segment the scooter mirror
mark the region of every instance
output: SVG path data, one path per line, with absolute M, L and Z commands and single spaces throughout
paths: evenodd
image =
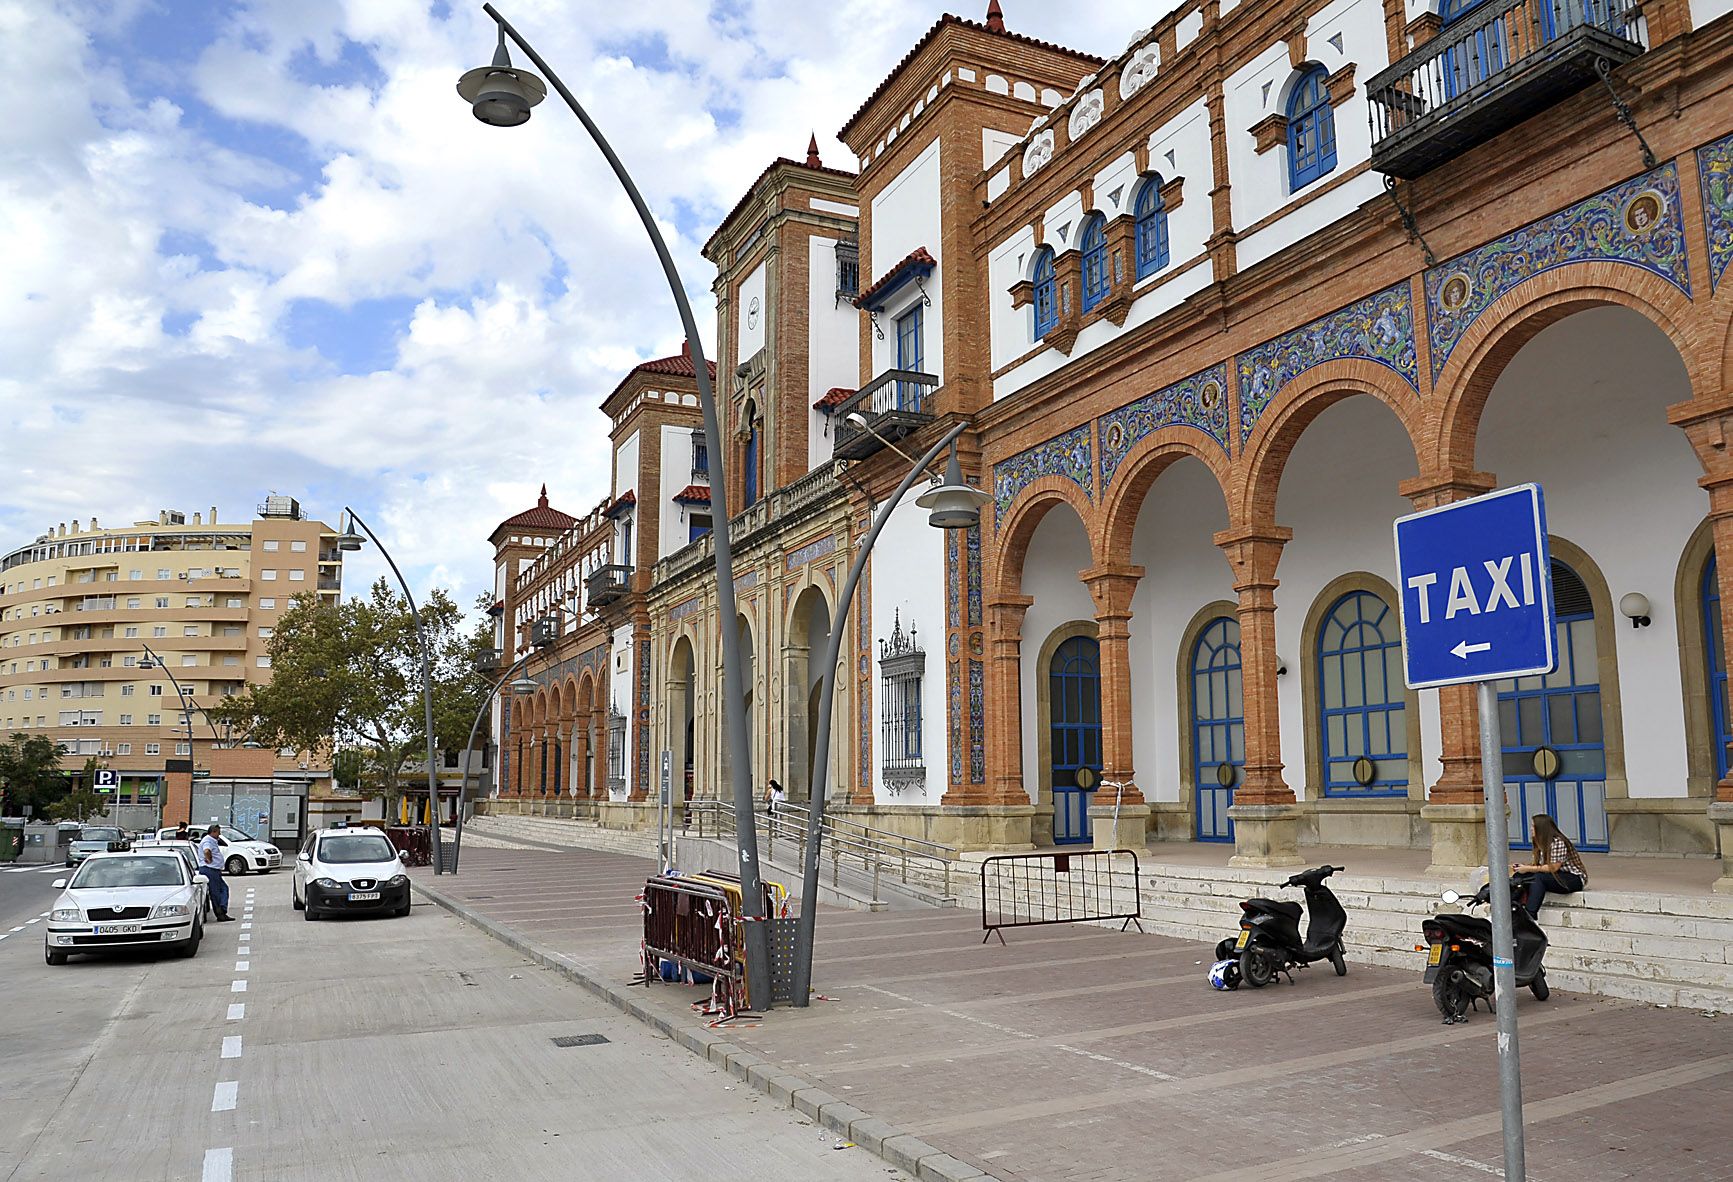
M 1457 904 L 1461 901 L 1462 897 L 1456 890 L 1447 890 L 1442 893 L 1441 897 L 1442 901 L 1448 904 Z

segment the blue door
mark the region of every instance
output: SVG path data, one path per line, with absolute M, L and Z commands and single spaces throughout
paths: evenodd
M 1553 817 L 1561 831 L 1581 850 L 1606 851 L 1609 843 L 1605 798 L 1606 767 L 1593 605 L 1583 580 L 1567 565 L 1555 560 L 1551 567 L 1557 638 L 1557 664 L 1551 674 L 1499 682 L 1500 720 L 1506 795 L 1512 810 L 1511 846 L 1529 849 L 1532 816 L 1544 812 Z
M 1234 827 L 1228 815 L 1244 758 L 1244 727 L 1240 625 L 1234 617 L 1221 617 L 1209 623 L 1197 640 L 1191 660 L 1193 756 L 1195 773 L 1196 837 L 1198 841 L 1233 841 Z
M 1102 769 L 1101 748 L 1100 663 L 1098 641 L 1082 636 L 1068 639 L 1059 646 L 1050 663 L 1050 740 L 1051 778 L 1054 807 L 1053 834 L 1055 844 L 1083 843 L 1090 840 L 1087 810 L 1091 793 L 1078 785 L 1078 772 L 1086 767 L 1096 775 L 1086 778 L 1093 785 Z
M 1729 682 L 1723 642 L 1716 558 L 1711 554 L 1703 576 L 1701 591 L 1706 661 L 1706 684 L 1708 689 L 1716 759 L 1715 770 L 1718 780 L 1727 777 L 1730 762 L 1729 745 L 1733 740 L 1733 732 L 1730 728 Z

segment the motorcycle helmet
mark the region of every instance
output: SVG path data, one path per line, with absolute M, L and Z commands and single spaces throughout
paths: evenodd
M 1210 984 L 1218 990 L 1237 990 L 1242 980 L 1239 961 L 1227 957 L 1212 964 L 1209 973 Z

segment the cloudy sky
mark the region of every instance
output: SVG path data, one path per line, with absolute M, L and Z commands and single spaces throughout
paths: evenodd
M 453 90 L 458 74 L 490 57 L 493 25 L 469 0 L 0 0 L 0 370 L 0 553 L 74 517 L 119 525 L 171 507 L 245 520 L 268 491 L 289 494 L 329 523 L 350 503 L 382 534 L 419 588 L 444 584 L 466 606 L 492 575 L 485 535 L 547 482 L 556 505 L 580 514 L 606 494 L 606 424 L 596 407 L 634 362 L 679 350 L 678 321 L 636 216 L 570 113 L 547 103 L 526 127 L 500 131 L 477 124 Z M 941 0 L 500 0 L 502 10 L 558 70 L 614 141 L 664 225 L 702 321 L 712 320 L 711 272 L 697 252 L 719 218 L 775 155 L 801 156 L 813 130 L 827 165 L 855 167 L 833 133 L 943 10 Z M 1147 2 L 1003 0 L 1010 28 L 1110 56 L 1168 5 Z M 355 555 L 346 582 L 357 591 L 383 567 L 375 555 Z M 978 20 L 987 0 L 950 5 Z

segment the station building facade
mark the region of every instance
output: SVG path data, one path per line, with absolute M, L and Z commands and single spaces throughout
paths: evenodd
M 1413 693 L 1402 687 L 1391 520 L 1525 480 L 1547 491 L 1560 662 L 1554 673 L 1500 687 L 1504 770 L 1518 821 L 1545 810 L 1586 850 L 1733 855 L 1724 591 L 1733 585 L 1733 477 L 1726 441 L 1733 296 L 1720 291 L 1733 250 L 1733 24 L 1725 0 L 1189 1 L 1106 58 L 1017 35 L 995 2 L 982 22 L 943 16 L 841 130 L 859 173 L 783 161 L 767 172 L 713 239 L 729 454 L 743 612 L 754 643 L 755 778 L 812 766 L 799 723 L 812 710 L 814 634 L 849 629 L 838 677 L 833 800 L 883 826 L 970 846 L 1221 841 L 1245 864 L 1288 864 L 1307 843 L 1427 848 L 1439 868 L 1481 862 L 1479 725 L 1471 687 Z M 634 570 L 643 594 L 640 743 L 681 753 L 700 796 L 723 789 L 712 571 L 701 539 Z M 853 546 L 917 452 L 962 419 L 964 469 L 993 496 L 978 531 L 941 535 L 911 504 L 892 515 L 850 615 L 839 619 L 834 594 Z M 859 290 L 843 300 L 842 258 Z

